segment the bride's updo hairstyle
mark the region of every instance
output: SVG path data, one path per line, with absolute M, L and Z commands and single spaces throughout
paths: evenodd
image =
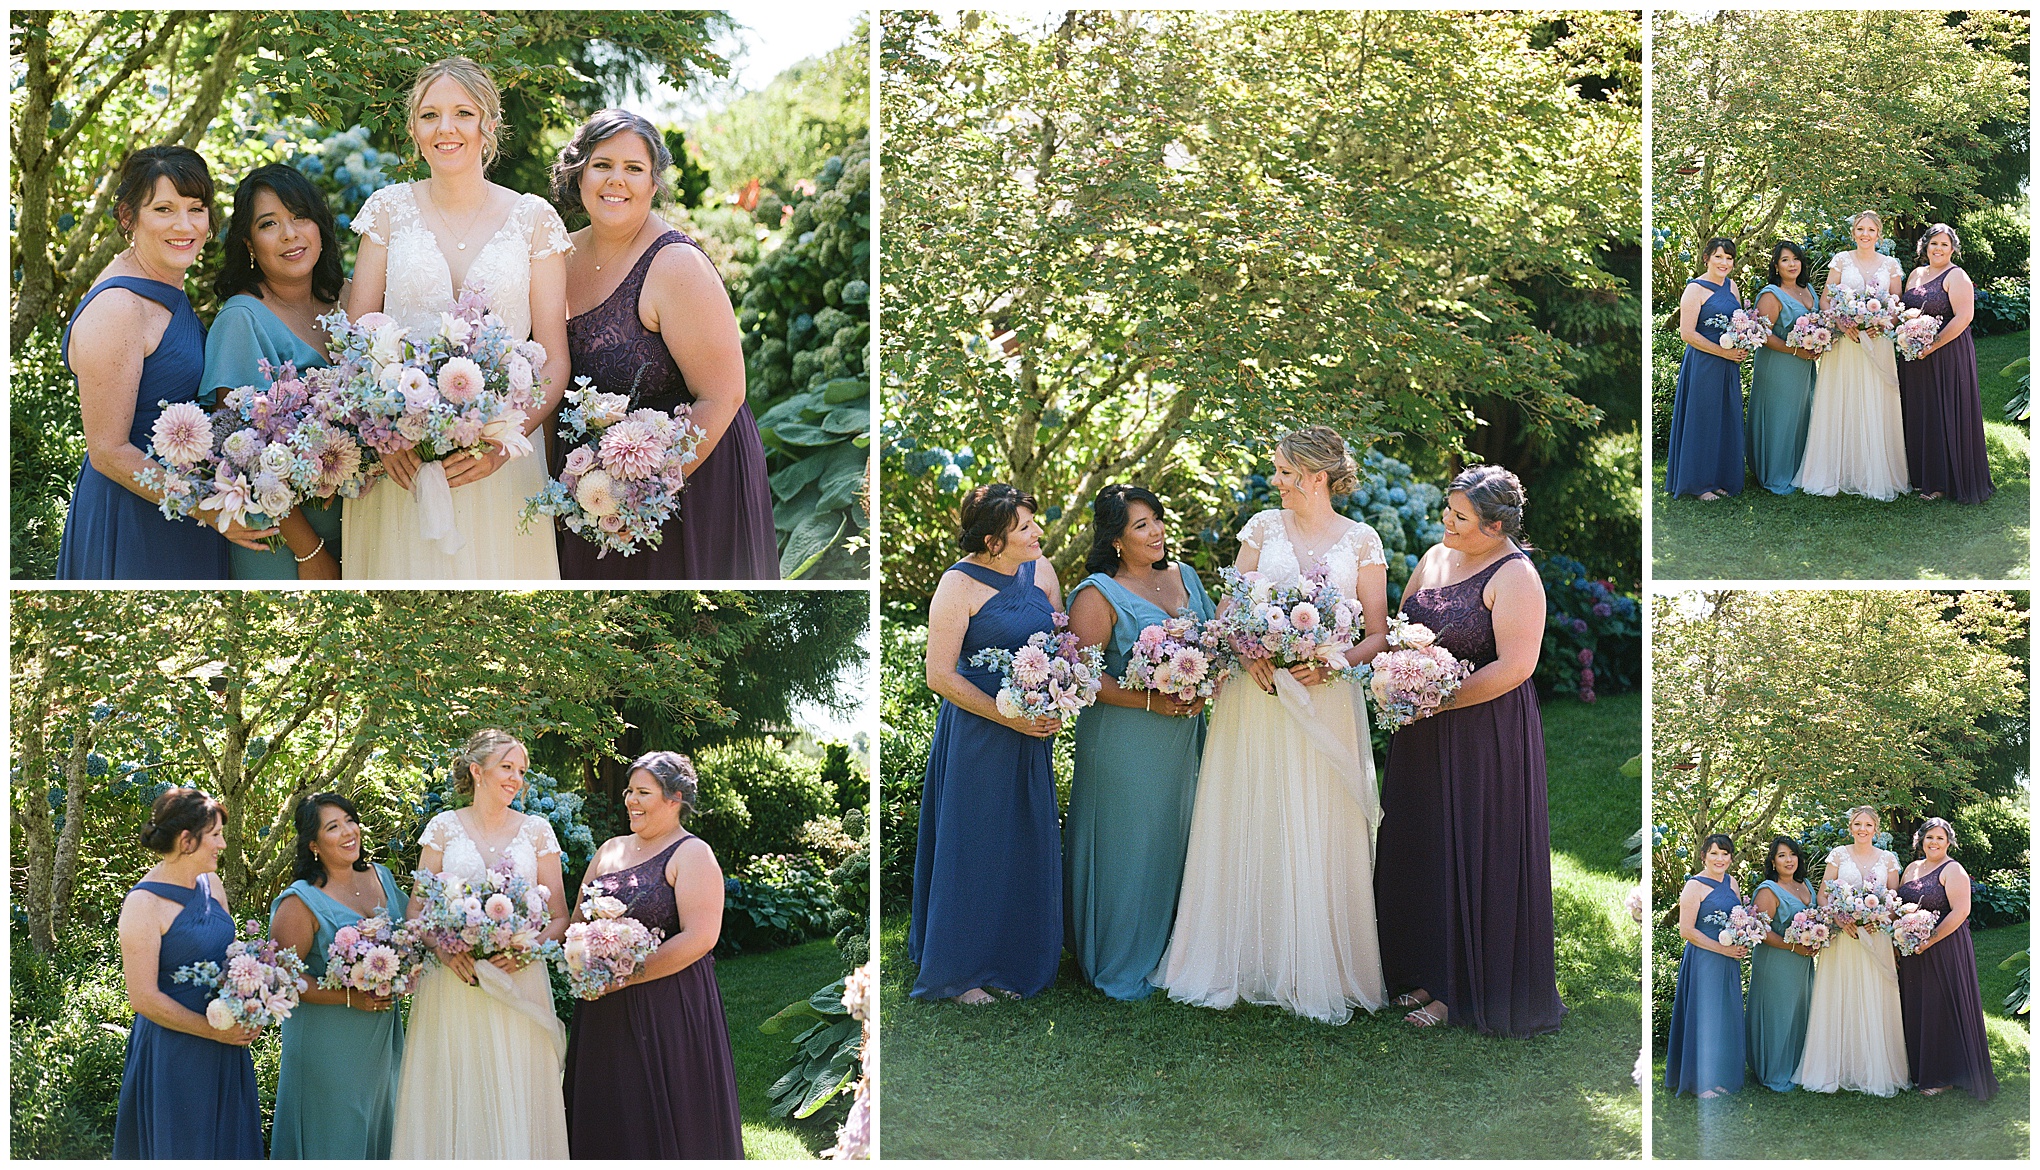
M 642 755 L 632 762 L 626 776 L 642 770 L 651 776 L 668 800 L 675 799 L 681 801 L 680 820 L 683 824 L 696 810 L 698 778 L 690 759 L 686 755 L 671 751 L 653 751 Z
M 201 791 L 189 786 L 168 789 L 153 802 L 150 818 L 139 833 L 139 842 L 149 851 L 165 856 L 180 855 L 195 851 L 208 831 L 224 817 L 224 808 L 219 802 Z M 187 833 L 193 838 L 188 847 L 183 840 Z
M 958 545 L 967 554 L 998 555 L 1005 547 L 1005 534 L 1014 527 L 1019 509 L 1038 511 L 1036 498 L 1008 484 L 996 483 L 976 487 L 967 493 L 960 507 Z
M 1873 820 L 1873 826 L 1881 827 L 1881 818 L 1877 809 L 1868 805 L 1863 805 L 1850 808 L 1847 812 L 1845 818 L 1845 823 L 1851 823 L 1859 815 L 1867 815 Z
M 1956 833 L 1949 821 L 1938 816 L 1928 818 L 1919 825 L 1913 837 L 1913 851 L 1915 855 L 1922 855 L 1925 835 L 1929 829 L 1938 828 L 1945 834 L 1948 850 L 1952 855 L 1957 843 Z
M 1880 214 L 1873 210 L 1864 210 L 1852 216 L 1849 221 L 1850 228 L 1852 233 L 1862 220 L 1867 219 L 1875 223 L 1881 233 L 1883 229 L 1883 222 Z
M 662 136 L 648 120 L 633 112 L 612 108 L 599 111 L 585 122 L 561 151 L 550 172 L 551 199 L 562 213 L 583 212 L 586 208 L 579 189 L 582 176 L 596 147 L 622 133 L 634 133 L 645 145 L 650 159 L 653 184 L 653 204 L 657 206 L 670 201 L 672 190 L 666 176 L 675 162 Z
M 472 798 L 476 788 L 473 768 L 485 765 L 512 746 L 523 746 L 521 740 L 504 730 L 491 728 L 478 731 L 472 734 L 452 763 L 452 777 L 456 793 L 465 798 Z
M 1093 502 L 1094 536 L 1085 561 L 1086 573 L 1101 573 L 1111 577 L 1120 568 L 1122 558 L 1112 543 L 1123 535 L 1129 522 L 1129 505 L 1133 502 L 1145 503 L 1160 521 L 1165 511 L 1159 498 L 1149 490 L 1141 486 L 1112 484 L 1101 489 Z M 1164 567 L 1169 563 L 1166 555 L 1155 567 Z
M 1926 248 L 1936 235 L 1946 235 L 1952 248 L 1951 262 L 1961 259 L 1962 247 L 1959 235 L 1951 225 L 1944 223 L 1935 223 L 1926 228 L 1917 241 L 1915 253 L 1917 259 L 1924 261 L 1927 255 Z
M 1343 436 L 1329 426 L 1313 425 L 1282 435 L 1277 442 L 1277 449 L 1286 461 L 1305 474 L 1324 472 L 1327 476 L 1327 489 L 1331 496 L 1349 495 L 1358 487 L 1357 464 Z
M 1463 493 L 1483 529 L 1489 524 L 1500 523 L 1502 535 L 1525 549 L 1530 547 L 1523 535 L 1522 519 L 1526 496 L 1518 478 L 1510 471 L 1495 465 L 1473 465 L 1462 470 L 1449 484 L 1447 494 Z
M 441 78 L 450 78 L 461 87 L 480 110 L 481 116 L 482 155 L 484 167 L 492 165 L 499 152 L 499 136 L 506 129 L 502 120 L 502 101 L 500 91 L 489 72 L 473 60 L 462 55 L 438 60 L 424 67 L 417 76 L 407 98 L 407 130 L 417 146 L 416 125 L 424 95 L 433 83 Z

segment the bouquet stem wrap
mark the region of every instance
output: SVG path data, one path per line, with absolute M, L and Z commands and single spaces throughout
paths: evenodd
M 1371 828 L 1378 828 L 1382 815 L 1377 795 L 1371 745 L 1367 740 L 1364 707 L 1357 702 L 1356 736 L 1363 745 L 1358 751 L 1335 736 L 1324 721 L 1318 717 L 1311 689 L 1303 685 L 1285 668 L 1278 668 L 1274 673 L 1277 696 L 1286 712 L 1297 722 L 1312 745 L 1334 765 L 1348 795 L 1363 812 Z
M 554 1012 L 548 982 L 546 1001 L 541 1004 L 522 996 L 510 975 L 487 960 L 477 959 L 474 964 L 478 986 L 496 1000 L 523 1015 L 541 1029 L 552 1042 L 558 1058 L 564 1061 L 568 1042 L 566 1031 Z M 533 959 L 542 969 L 543 959 Z
M 453 555 L 466 545 L 466 537 L 459 531 L 454 515 L 449 484 L 441 461 L 433 460 L 422 465 L 414 477 L 413 493 L 419 510 L 419 529 L 421 538 L 437 547 L 443 554 Z

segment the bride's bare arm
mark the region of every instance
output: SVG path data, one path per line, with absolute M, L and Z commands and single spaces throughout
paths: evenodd
M 571 365 L 565 326 L 567 311 L 565 253 L 554 254 L 530 261 L 530 304 L 532 316 L 532 338 L 545 348 L 547 356 L 541 373 L 545 396 L 537 414 L 527 422 L 527 434 L 534 434 L 546 424 L 563 399 L 564 391 L 571 382 Z
M 345 300 L 345 308 L 351 321 L 369 313 L 383 311 L 387 284 L 387 248 L 365 235 L 360 238 L 355 269 Z

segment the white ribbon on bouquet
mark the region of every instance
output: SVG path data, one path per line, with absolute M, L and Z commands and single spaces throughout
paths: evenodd
M 520 994 L 510 975 L 487 960 L 477 959 L 474 964 L 478 986 L 492 997 L 530 1020 L 544 1031 L 553 1044 L 559 1059 L 564 1060 L 568 1043 L 565 1030 L 554 1012 L 550 997 L 550 982 L 546 982 L 547 998 L 543 1006 Z M 540 957 L 532 961 L 542 967 L 545 961 Z
M 1285 668 L 1277 668 L 1274 673 L 1277 696 L 1285 710 L 1304 731 L 1308 740 L 1335 768 L 1348 795 L 1363 812 L 1371 828 L 1377 828 L 1383 816 L 1375 788 L 1375 776 L 1371 745 L 1368 739 L 1364 700 L 1354 689 L 1349 700 L 1358 707 L 1352 723 L 1359 750 L 1334 734 L 1325 718 L 1321 718 L 1310 688 L 1305 686 Z
M 458 529 L 452 506 L 450 487 L 442 463 L 435 460 L 423 464 L 414 476 L 412 491 L 418 508 L 420 537 L 437 548 L 444 554 L 453 555 L 466 545 L 467 538 Z

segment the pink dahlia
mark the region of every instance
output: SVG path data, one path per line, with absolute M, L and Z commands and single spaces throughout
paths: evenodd
M 664 459 L 664 444 L 657 428 L 633 417 L 615 425 L 605 432 L 600 441 L 600 455 L 603 466 L 613 475 L 625 479 L 644 479 L 658 474 Z
M 441 368 L 438 380 L 438 388 L 442 396 L 450 402 L 463 403 L 471 401 L 481 393 L 485 385 L 485 378 L 481 367 L 469 358 L 456 357 L 448 360 Z
M 212 425 L 205 411 L 194 403 L 180 402 L 166 407 L 153 426 L 153 439 L 157 453 L 177 467 L 189 468 L 212 454 Z

